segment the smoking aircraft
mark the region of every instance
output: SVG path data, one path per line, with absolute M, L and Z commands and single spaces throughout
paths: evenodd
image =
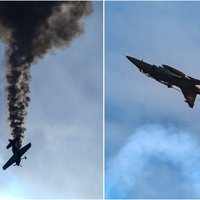
M 185 102 L 192 108 L 193 108 L 194 104 L 197 94 L 200 94 L 200 89 L 195 85 L 200 85 L 200 80 L 191 77 L 186 75 L 182 72 L 176 69 L 164 64 L 161 66 L 157 67 L 156 65 L 152 65 L 147 63 L 142 60 L 139 60 L 133 57 L 127 56 L 126 56 L 128 60 L 134 64 L 139 70 L 149 77 L 150 77 L 163 84 L 171 88 L 174 86 L 176 86 L 180 88 L 185 98 Z
M 13 155 L 6 163 L 3 167 L 4 171 L 6 169 L 13 164 L 16 163 L 15 165 L 20 166 L 21 159 L 26 159 L 26 157 L 22 158 L 21 158 L 26 151 L 31 147 L 31 143 L 29 143 L 23 147 L 21 148 L 17 147 L 17 144 L 19 139 L 17 138 L 13 139 L 9 139 L 9 143 L 6 148 L 8 149 L 8 148 L 12 147 Z

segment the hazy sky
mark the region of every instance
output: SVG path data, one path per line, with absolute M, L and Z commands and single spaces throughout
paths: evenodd
M 69 48 L 62 50 L 57 50 L 52 54 L 47 55 L 31 68 L 32 79 L 30 84 L 31 90 L 31 100 L 26 121 L 26 131 L 23 145 L 31 142 L 32 146 L 26 155 L 28 159 L 22 162 L 23 168 L 17 167 L 11 167 L 0 173 L 0 198 L 101 198 L 103 185 L 102 180 L 102 84 L 102 46 L 103 42 L 102 37 L 102 2 L 93 2 L 93 11 L 92 15 L 84 19 L 85 31 L 81 36 L 73 41 Z M 2 43 L 0 47 L 1 62 L 0 89 L 1 93 L 0 100 L 0 131 L 1 135 L 0 142 L 1 152 L 0 157 L 1 167 L 8 160 L 12 153 L 5 148 L 8 143 L 7 139 L 10 138 L 7 122 L 5 95 L 5 81 L 4 48 Z
M 185 102 L 183 95 L 178 91 L 171 89 L 141 74 L 136 67 L 128 61 L 124 55 L 129 55 L 155 65 L 167 64 L 178 69 L 195 78 L 200 78 L 200 15 L 199 11 L 200 7 L 200 2 L 106 2 L 106 93 L 106 198 L 200 198 L 200 134 L 199 129 L 200 103 L 198 97 L 192 110 Z

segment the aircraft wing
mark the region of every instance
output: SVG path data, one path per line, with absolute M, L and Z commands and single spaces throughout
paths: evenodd
M 16 157 L 14 154 L 5 164 L 3 167 L 3 170 L 7 169 L 8 167 L 15 163 L 16 159 Z
M 21 158 L 23 154 L 31 147 L 31 143 L 28 144 L 19 150 L 19 155 Z
M 186 100 L 186 101 L 191 108 L 193 108 L 194 104 L 194 103 L 197 95 L 198 94 L 193 91 L 191 91 L 188 89 L 181 88 L 181 90 Z

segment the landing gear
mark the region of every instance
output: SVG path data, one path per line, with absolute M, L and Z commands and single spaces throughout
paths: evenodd
M 170 84 L 166 85 L 169 87 L 167 88 L 172 88 L 172 85 Z

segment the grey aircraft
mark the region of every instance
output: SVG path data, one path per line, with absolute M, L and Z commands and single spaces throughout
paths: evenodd
M 147 63 L 142 60 L 137 59 L 133 57 L 127 56 L 126 56 L 128 60 L 134 64 L 138 69 L 146 75 L 165 85 L 169 88 L 171 88 L 174 86 L 180 88 L 185 98 L 185 102 L 188 103 L 189 107 L 193 108 L 194 104 L 197 94 L 200 94 L 200 88 L 195 85 L 200 85 L 200 80 L 191 77 L 186 75 L 182 72 L 176 69 L 164 64 L 161 66 L 157 67 L 156 65 L 152 65 Z
M 9 143 L 6 148 L 9 149 L 11 147 L 12 147 L 13 155 L 5 164 L 3 167 L 3 170 L 7 169 L 10 166 L 15 163 L 16 166 L 22 166 L 20 165 L 21 159 L 26 159 L 26 157 L 22 158 L 23 154 L 31 147 L 31 143 L 29 143 L 23 147 L 21 148 L 20 149 L 17 145 L 19 139 L 17 138 L 13 139 L 9 139 Z

